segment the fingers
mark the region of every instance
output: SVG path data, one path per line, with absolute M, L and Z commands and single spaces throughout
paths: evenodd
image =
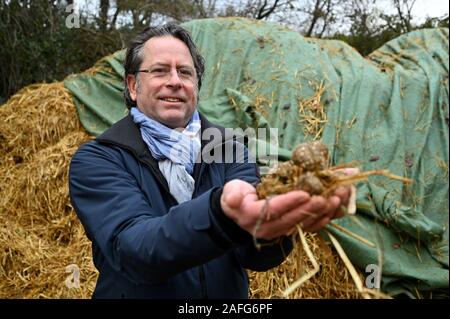
M 289 212 L 293 209 L 297 208 L 304 203 L 310 200 L 310 196 L 307 192 L 301 191 L 293 191 L 285 194 L 279 195 L 274 197 L 269 200 L 268 207 L 268 213 L 270 218 L 276 219 L 281 217 L 285 212 Z
M 315 222 L 307 227 L 305 226 L 302 228 L 306 231 L 311 232 L 316 232 L 320 230 L 324 227 L 330 222 L 330 218 L 327 216 L 324 217 L 314 221 Z
M 262 224 L 257 234 L 258 238 L 260 236 L 263 238 L 269 236 L 273 238 L 290 234 L 295 228 L 297 224 L 305 222 L 307 226 L 314 224 L 316 220 L 328 212 L 327 202 L 323 197 L 315 196 L 308 201 L 280 215 L 276 218 L 274 218 Z
M 256 236 L 266 237 L 269 236 L 273 238 L 290 234 L 294 231 L 295 225 L 300 223 L 302 228 L 306 231 L 315 232 L 321 229 L 332 220 L 331 219 L 335 218 L 341 204 L 341 199 L 337 196 L 333 196 L 327 199 L 320 196 L 313 196 L 310 200 L 305 202 L 299 206 L 292 209 L 281 214 L 276 218 L 269 220 L 262 224 Z
M 351 195 L 351 187 L 340 187 L 335 190 L 334 195 L 340 198 L 340 204 L 333 218 L 338 218 L 342 217 L 346 215 L 346 210 L 341 208 L 343 207 L 347 208 L 349 205 L 349 203 Z
M 341 187 L 343 186 L 339 187 L 335 190 L 334 195 L 339 197 L 341 199 L 341 203 L 346 206 L 348 203 L 348 202 L 350 195 L 350 187 Z
M 316 218 L 312 218 L 306 219 L 302 222 L 302 227 L 305 231 L 316 232 L 320 230 L 324 227 L 333 219 L 345 216 L 345 211 L 341 209 L 342 206 L 347 207 L 351 193 L 350 187 L 338 187 L 333 195 L 327 201 L 327 205 L 323 210 L 322 214 L 316 214 Z
M 327 200 L 323 199 L 323 206 L 317 208 L 317 210 L 311 215 L 306 218 L 302 221 L 303 229 L 307 230 L 308 229 L 314 225 L 320 220 L 324 218 L 328 218 L 330 220 L 334 217 L 338 208 L 340 204 L 340 201 L 338 197 L 334 196 Z

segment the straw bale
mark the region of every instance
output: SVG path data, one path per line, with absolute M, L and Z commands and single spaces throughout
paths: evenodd
M 0 166 L 0 222 L 2 226 L 0 233 L 0 251 L 2 255 L 0 259 L 0 297 L 7 298 L 88 298 L 92 292 L 97 274 L 92 264 L 90 244 L 78 219 L 70 203 L 68 192 L 68 167 L 71 157 L 80 144 L 88 140 L 89 136 L 84 131 L 74 131 L 66 135 L 57 143 L 37 152 L 25 163 L 13 166 L 7 165 Z M 65 281 L 71 273 L 66 273 L 66 267 L 72 264 L 77 265 L 80 271 L 80 288 L 68 288 Z
M 319 272 L 316 274 L 287 297 L 290 299 L 300 299 L 304 298 L 311 299 L 347 299 L 362 298 L 356 287 L 346 266 L 330 244 L 323 239 L 320 234 L 314 233 L 305 233 L 306 240 L 320 267 Z M 279 266 L 266 272 L 250 272 L 250 293 L 252 298 L 283 298 L 283 292 L 294 282 L 303 275 L 313 269 L 313 266 L 306 255 L 300 242 L 296 242 L 294 249 L 284 262 Z
M 62 82 L 48 84 L 35 84 L 25 87 L 9 99 L 4 105 L 0 106 L 0 165 L 7 162 L 14 164 L 24 162 L 33 154 L 39 150 L 57 142 L 69 132 L 82 129 L 76 113 L 76 109 L 69 91 L 65 87 Z
M 89 298 L 93 290 L 97 274 L 90 258 L 84 258 L 90 255 L 90 245 L 79 222 L 75 220 L 72 226 L 74 230 L 73 239 L 66 245 L 61 245 L 47 236 L 46 228 L 42 225 L 35 227 L 25 226 L 4 215 L 0 215 L 0 221 L 2 225 L 0 232 L 0 250 L 2 254 L 0 269 L 0 298 Z M 71 274 L 66 272 L 66 267 L 72 264 L 78 265 L 80 272 L 80 288 L 69 288 L 66 284 L 66 280 Z
M 19 220 L 28 219 L 31 225 L 33 218 L 45 218 L 47 222 L 55 223 L 59 218 L 64 217 L 71 208 L 65 197 L 68 193 L 68 188 L 67 179 L 69 162 L 74 152 L 83 141 L 87 141 L 89 137 L 85 132 L 79 131 L 68 134 L 57 143 L 53 145 L 41 150 L 32 156 L 29 161 L 14 166 L 4 165 L 0 167 L 0 177 L 2 193 L 0 200 L 0 207 L 3 207 L 6 213 L 15 215 Z M 38 216 L 30 216 L 32 211 L 40 213 Z

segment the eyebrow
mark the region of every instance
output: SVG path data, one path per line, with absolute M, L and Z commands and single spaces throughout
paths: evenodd
M 172 65 L 165 63 L 161 62 L 157 62 L 153 64 L 148 67 L 161 66 L 165 67 L 169 67 Z M 195 67 L 193 67 L 189 65 L 181 64 L 183 65 L 177 65 L 177 69 L 182 68 L 188 68 L 194 70 L 195 70 Z

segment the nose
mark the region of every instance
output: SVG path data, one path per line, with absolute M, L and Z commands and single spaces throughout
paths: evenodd
M 168 82 L 167 80 L 167 85 L 174 88 L 179 88 L 181 87 L 183 83 L 182 80 L 179 75 L 177 70 L 176 69 L 172 69 L 170 72 Z

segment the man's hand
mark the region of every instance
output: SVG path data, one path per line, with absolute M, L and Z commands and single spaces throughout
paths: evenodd
M 350 187 L 341 187 L 336 190 L 333 196 L 326 198 L 319 196 L 311 196 L 307 193 L 303 191 L 292 191 L 285 194 L 275 196 L 270 199 L 266 205 L 266 200 L 259 200 L 257 196 L 256 189 L 250 184 L 241 180 L 233 180 L 225 184 L 221 198 L 221 206 L 225 214 L 239 225 L 243 229 L 252 234 L 258 221 L 261 217 L 262 210 L 265 209 L 267 213 L 256 234 L 257 238 L 269 240 L 282 236 L 291 234 L 295 229 L 296 225 L 300 224 L 303 230 L 313 232 L 319 231 L 321 229 L 333 219 L 344 216 L 345 212 L 341 210 L 342 206 L 347 207 L 350 195 Z

